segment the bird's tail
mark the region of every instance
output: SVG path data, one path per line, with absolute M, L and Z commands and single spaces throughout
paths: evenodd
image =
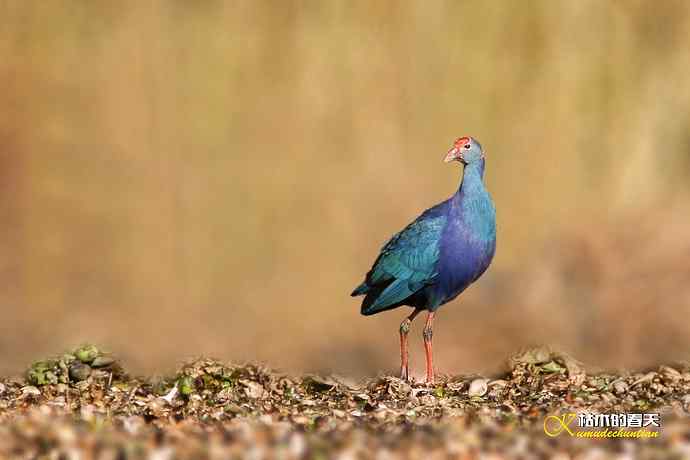
M 368 292 L 362 304 L 361 313 L 364 315 L 369 315 L 395 308 L 400 305 L 405 299 L 414 294 L 417 289 L 417 284 L 411 284 L 408 280 L 400 279 L 396 279 L 385 284 L 376 286 Z
M 351 294 L 349 294 L 353 297 L 363 295 L 369 292 L 369 286 L 365 283 L 367 282 L 363 282 L 363 283 L 353 290 Z
M 363 300 L 361 307 L 361 314 L 367 316 L 372 315 L 379 312 L 380 310 L 374 306 L 377 297 L 380 292 L 369 292 Z
M 368 316 L 388 310 L 395 308 L 399 306 L 399 304 L 382 304 L 377 301 L 383 289 L 377 289 L 375 288 L 367 293 L 367 294 L 363 300 L 360 311 L 363 316 Z
M 361 314 L 368 316 L 387 309 L 375 304 L 382 291 L 384 291 L 386 286 L 370 286 L 365 282 L 364 282 L 352 291 L 351 296 L 356 297 L 356 296 L 365 295 L 365 297 L 362 302 L 361 309 Z

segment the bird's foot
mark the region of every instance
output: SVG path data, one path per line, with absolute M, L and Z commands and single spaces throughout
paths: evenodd
M 400 379 L 406 382 L 409 382 L 410 378 L 409 377 L 409 373 L 408 369 L 403 367 L 402 369 L 401 367 L 400 378 Z

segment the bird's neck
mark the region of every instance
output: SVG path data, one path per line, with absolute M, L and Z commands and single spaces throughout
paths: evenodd
M 469 235 L 476 241 L 486 243 L 485 249 L 493 251 L 491 242 L 495 241 L 496 233 L 495 208 L 487 190 L 483 184 L 484 160 L 465 166 L 463 177 L 460 187 L 453 200 L 450 211 L 449 220 L 457 223 L 454 227 L 458 235 L 465 238 Z
M 484 190 L 483 178 L 485 167 L 485 161 L 483 158 L 479 161 L 468 164 L 464 167 L 463 174 L 459 188 L 456 194 L 456 199 L 461 199 L 465 196 L 472 196 Z

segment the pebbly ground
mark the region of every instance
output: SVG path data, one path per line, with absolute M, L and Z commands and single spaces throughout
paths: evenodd
M 530 349 L 510 358 L 508 372 L 489 378 L 478 376 L 444 376 L 433 387 L 418 383 L 409 384 L 394 377 L 383 377 L 358 383 L 346 382 L 333 377 L 287 375 L 254 365 L 228 365 L 204 358 L 186 364 L 172 377 L 155 379 L 130 377 L 115 359 L 87 345 L 70 353 L 34 363 L 23 377 L 0 379 L 0 458 L 93 459 L 133 459 L 320 458 L 393 458 L 526 458 L 592 459 L 607 458 L 690 458 L 690 365 L 663 366 L 646 372 L 588 374 L 577 361 L 546 349 Z M 591 439 L 574 437 L 563 430 L 552 438 L 543 431 L 546 416 L 581 412 L 602 413 L 661 413 L 658 437 L 642 439 Z M 551 418 L 549 429 L 556 433 L 560 426 Z

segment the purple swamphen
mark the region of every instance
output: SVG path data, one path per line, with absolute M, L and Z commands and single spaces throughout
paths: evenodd
M 352 296 L 365 295 L 361 308 L 362 315 L 370 315 L 405 305 L 413 307 L 414 311 L 400 324 L 401 379 L 409 379 L 407 336 L 412 320 L 423 310 L 429 310 L 423 333 L 426 356 L 426 383 L 433 383 L 434 377 L 432 354 L 433 321 L 435 313 L 440 306 L 454 299 L 483 274 L 490 264 L 495 253 L 496 237 L 495 207 L 483 183 L 485 157 L 481 145 L 472 137 L 458 138 L 445 157 L 444 162 L 458 161 L 464 165 L 463 175 L 459 188 L 453 196 L 427 210 L 385 244 L 363 283 L 352 292 Z

